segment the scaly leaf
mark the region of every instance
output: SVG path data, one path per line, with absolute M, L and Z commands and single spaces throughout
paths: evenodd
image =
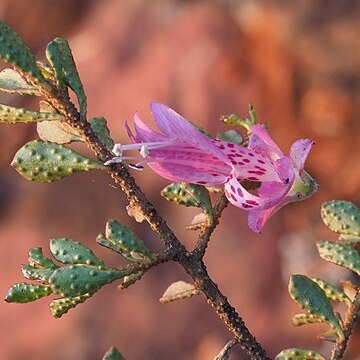
M 86 158 L 72 150 L 58 144 L 36 140 L 28 143 L 18 150 L 11 164 L 18 173 L 26 179 L 39 182 L 52 182 L 82 171 L 87 171 L 95 169 L 106 169 L 106 167 L 101 163 Z
M 26 82 L 26 80 L 15 70 L 8 68 L 0 71 L 0 91 L 8 93 L 13 93 L 23 95 L 40 95 L 39 91 L 34 87 Z
M 167 200 L 186 206 L 190 206 L 199 207 L 203 209 L 208 218 L 211 223 L 212 219 L 212 209 L 211 202 L 208 190 L 204 186 L 195 184 L 179 183 L 172 183 L 166 187 L 161 191 L 161 195 Z
M 58 120 L 61 116 L 59 115 L 47 112 L 38 112 L 27 110 L 21 108 L 17 108 L 0 104 L 0 123 L 9 123 L 7 124 L 24 123 L 37 122 Z
M 187 298 L 189 298 L 200 293 L 193 284 L 187 283 L 183 281 L 179 281 L 172 283 L 166 290 L 162 296 L 159 300 L 163 304 Z
M 84 302 L 94 294 L 92 293 L 88 293 L 74 297 L 65 298 L 57 299 L 53 300 L 50 304 L 50 310 L 53 317 L 58 318 L 65 314 L 72 308 L 73 308 L 79 304 Z
M 360 256 L 357 250 L 356 250 L 349 245 L 345 244 L 326 241 L 318 241 L 317 246 L 320 257 L 327 261 L 331 262 L 346 268 L 355 272 L 360 276 Z
M 311 350 L 292 348 L 290 349 L 286 349 L 282 351 L 276 356 L 275 360 L 325 360 L 325 356 L 324 358 L 320 353 L 315 352 Z
M 91 249 L 78 242 L 71 239 L 65 238 L 55 238 L 50 240 L 50 249 L 54 257 L 59 261 L 65 264 L 82 264 L 87 265 L 96 266 L 103 269 L 109 269 L 102 260 L 95 256 Z
M 324 321 L 324 319 L 311 314 L 295 314 L 292 320 L 293 325 L 296 326 L 301 326 L 307 324 L 319 323 L 323 323 Z
M 80 113 L 83 118 L 86 118 L 87 106 L 87 102 L 86 97 L 82 83 L 80 79 L 72 53 L 70 47 L 68 43 L 65 39 L 61 38 L 56 38 L 47 45 L 46 54 L 47 58 L 49 62 L 53 67 L 57 76 L 58 80 L 71 88 L 75 93 L 77 97 L 79 103 L 80 109 Z
M 36 63 L 34 55 L 30 51 L 19 36 L 9 27 L 4 22 L 0 21 L 0 58 L 2 58 L 13 66 L 29 81 L 35 85 L 40 85 L 43 89 L 50 90 L 50 85 L 43 76 Z
M 56 269 L 46 268 L 42 268 L 36 267 L 29 265 L 22 265 L 22 272 L 24 277 L 30 280 L 37 280 L 42 281 L 47 283 L 48 282 L 50 277 Z
M 309 278 L 302 275 L 292 275 L 289 284 L 289 292 L 293 300 L 303 309 L 327 323 L 335 330 L 336 330 L 340 339 L 344 339 L 344 335 L 338 319 L 335 315 L 332 306 L 323 289 L 320 288 L 319 285 Z
M 321 210 L 321 215 L 324 222 L 331 230 L 338 233 L 347 235 L 360 236 L 360 215 L 359 208 L 351 202 L 347 201 L 341 201 L 333 200 L 323 204 Z
M 104 285 L 114 281 L 130 274 L 131 270 L 118 271 L 116 270 L 102 270 L 97 267 L 85 265 L 72 265 L 70 266 L 66 266 L 55 270 L 49 280 L 50 285 L 54 293 L 58 294 L 64 297 L 75 297 L 89 293 L 93 293 L 100 289 Z
M 12 286 L 8 291 L 5 300 L 7 302 L 24 303 L 31 302 L 37 300 L 42 297 L 50 295 L 52 292 L 51 288 L 48 286 L 36 285 L 24 283 L 19 283 Z

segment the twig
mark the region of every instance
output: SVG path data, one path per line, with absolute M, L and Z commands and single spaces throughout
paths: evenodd
M 207 299 L 208 303 L 212 305 L 221 319 L 223 320 L 238 341 L 243 350 L 253 359 L 269 359 L 265 351 L 255 338 L 249 331 L 241 318 L 220 291 L 215 283 L 211 280 L 201 259 L 197 258 L 205 251 L 207 244 L 209 238 L 216 225 L 208 229 L 204 238 L 199 246 L 199 255 L 195 256 L 189 253 L 154 207 L 147 199 L 130 174 L 126 165 L 122 163 L 111 164 L 109 172 L 114 181 L 119 185 L 126 195 L 131 206 L 139 207 L 150 226 L 158 235 L 164 244 L 167 252 L 172 259 L 179 262 L 194 280 L 194 283 Z M 67 94 L 58 89 L 52 89 L 52 91 L 45 94 L 48 100 L 64 117 L 64 121 L 72 127 L 84 137 L 87 145 L 96 155 L 102 163 L 112 158 L 112 154 L 105 146 L 92 129 L 89 124 L 85 119 L 81 119 L 77 110 L 69 98 Z M 222 209 L 228 203 L 224 200 L 218 208 L 219 212 L 218 217 L 220 216 Z
M 236 339 L 232 339 L 226 344 L 220 352 L 214 359 L 215 360 L 225 359 L 224 358 L 225 356 L 229 356 L 229 354 L 231 350 L 238 342 Z
M 228 205 L 228 201 L 226 197 L 222 191 L 219 197 L 216 204 L 213 209 L 213 219 L 211 223 L 205 227 L 199 235 L 196 245 L 192 253 L 195 257 L 201 260 L 203 258 L 211 236 L 216 227 L 219 223 L 219 219 L 221 216 L 222 212 L 226 207 Z
M 344 324 L 344 339 L 341 341 L 338 340 L 333 348 L 330 360 L 337 360 L 342 359 L 344 353 L 346 349 L 348 341 L 357 319 L 360 308 L 360 288 L 358 288 L 354 299 L 347 313 L 346 318 Z

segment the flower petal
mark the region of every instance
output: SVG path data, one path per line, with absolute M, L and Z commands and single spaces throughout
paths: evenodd
M 262 126 L 258 125 L 254 125 L 252 128 L 252 133 L 249 140 L 249 144 L 248 148 L 254 150 L 258 152 L 264 156 L 274 160 L 280 158 L 284 155 L 279 148 L 271 138 L 266 130 Z
M 312 140 L 308 139 L 299 139 L 292 144 L 290 151 L 290 157 L 295 168 L 301 170 L 304 168 L 304 164 L 307 157 L 314 143 Z
M 214 145 L 212 140 L 203 134 L 186 119 L 172 109 L 160 103 L 152 102 L 151 105 L 151 109 L 152 115 L 159 129 L 169 138 L 178 139 L 181 141 L 202 149 L 211 153 L 215 156 L 225 161 L 226 159 L 225 155 Z

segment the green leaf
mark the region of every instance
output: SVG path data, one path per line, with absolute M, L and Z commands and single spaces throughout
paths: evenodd
M 95 256 L 91 249 L 78 242 L 71 239 L 65 238 L 55 238 L 50 240 L 50 249 L 54 257 L 59 261 L 66 264 L 81 264 L 95 266 L 99 267 L 103 269 L 109 269 L 102 260 Z
M 223 141 L 234 143 L 240 145 L 242 144 L 244 140 L 241 134 L 235 130 L 229 130 L 225 132 L 223 132 L 218 134 L 218 138 Z
M 110 131 L 107 125 L 106 119 L 103 117 L 96 117 L 89 120 L 90 125 L 93 130 L 94 131 L 109 150 L 112 150 L 113 146 L 114 146 L 114 142 L 110 135 Z
M 333 301 L 337 301 L 345 303 L 349 305 L 351 304 L 351 299 L 340 289 L 336 287 L 321 279 L 315 278 L 311 278 L 311 280 L 315 282 L 319 285 L 321 289 L 323 289 L 325 293 L 328 298 L 329 299 Z
M 360 256 L 357 250 L 356 250 L 349 245 L 345 244 L 326 241 L 318 241 L 317 245 L 320 257 L 327 261 L 331 262 L 346 268 L 355 272 L 360 276 Z
M 82 171 L 87 171 L 95 169 L 106 169 L 106 167 L 101 163 L 89 159 L 68 148 L 58 144 L 36 140 L 28 143 L 18 150 L 11 164 L 12 167 L 24 178 L 32 181 L 43 182 L 52 182 Z
M 48 268 L 42 268 L 36 267 L 29 265 L 22 265 L 22 272 L 24 277 L 30 280 L 37 280 L 45 282 L 48 282 L 50 277 L 56 269 Z
M 51 269 L 57 269 L 58 267 L 52 260 L 48 258 L 43 255 L 42 248 L 38 247 L 34 247 L 36 248 L 32 248 L 29 252 L 29 259 L 30 265 L 34 266 L 38 266 Z
M 15 70 L 8 68 L 0 71 L 0 91 L 8 93 L 14 93 L 22 95 L 40 95 L 39 91 L 34 87 L 27 83 L 25 79 Z
M 84 302 L 94 294 L 92 293 L 87 293 L 85 294 L 73 297 L 57 299 L 53 300 L 50 304 L 50 310 L 53 317 L 58 318 L 65 314 L 72 308 L 73 308 L 79 304 Z
M 115 347 L 111 347 L 106 353 L 103 358 L 103 360 L 125 360 L 125 359 L 122 355 Z
M 307 277 L 302 275 L 292 275 L 289 284 L 289 293 L 293 300 L 303 309 L 327 323 L 335 330 L 336 330 L 340 339 L 345 338 L 339 321 L 335 315 L 331 304 L 324 291 L 314 281 Z
M 324 321 L 324 319 L 311 314 L 295 314 L 292 320 L 293 325 L 296 326 L 301 326 L 307 324 L 319 323 L 323 323 Z
M 130 274 L 131 270 L 118 271 L 116 270 L 102 270 L 97 267 L 85 265 L 72 265 L 70 266 L 66 266 L 55 270 L 49 280 L 50 285 L 54 293 L 58 294 L 64 297 L 75 297 L 89 293 L 93 293 L 100 289 L 104 285 L 114 281 Z
M 339 236 L 339 240 L 346 243 L 356 243 L 360 242 L 360 237 L 351 235 L 340 234 Z
M 187 298 L 189 298 L 200 293 L 193 284 L 187 283 L 183 281 L 178 281 L 173 283 L 166 289 L 166 290 L 162 296 L 159 300 L 162 304 L 163 304 Z
M 0 21 L 0 58 L 2 58 L 13 66 L 18 70 L 29 80 L 35 85 L 41 85 L 42 88 L 49 90 L 50 86 L 37 66 L 34 55 L 30 51 L 19 36 L 9 27 L 4 22 Z
M 325 358 L 321 354 L 311 350 L 300 349 L 294 348 L 290 348 L 292 349 L 286 349 L 282 351 L 276 356 L 275 360 L 325 360 Z
M 28 123 L 33 122 L 50 121 L 57 120 L 61 117 L 59 115 L 47 112 L 38 112 L 27 110 L 21 108 L 17 108 L 0 104 L 0 123 L 6 123 L 10 124 L 19 123 Z
M 144 260 L 144 258 L 151 260 L 155 260 L 156 256 L 150 251 L 142 240 L 138 238 L 136 234 L 130 229 L 126 226 L 120 223 L 115 220 L 109 220 L 106 225 L 105 233 L 105 237 L 100 234 L 97 239 L 97 241 L 99 244 L 109 248 L 121 254 L 130 261 L 136 262 L 140 262 Z
M 19 283 L 12 286 L 8 291 L 5 300 L 6 302 L 25 303 L 34 301 L 42 297 L 50 295 L 52 292 L 51 288 L 48 286 L 36 285 L 24 283 Z
M 86 97 L 82 83 L 80 79 L 72 53 L 70 47 L 68 43 L 65 39 L 61 38 L 56 38 L 47 45 L 46 54 L 47 58 L 49 62 L 53 67 L 59 81 L 72 89 L 75 93 L 77 97 L 79 103 L 80 109 L 80 113 L 83 118 L 86 118 L 87 106 L 87 102 Z
M 208 190 L 204 186 L 195 184 L 179 183 L 172 183 L 166 187 L 161 191 L 161 195 L 167 200 L 173 202 L 186 206 L 193 206 L 202 208 L 208 217 L 209 221 L 212 221 L 212 209 L 210 197 Z
M 351 202 L 345 201 L 340 201 L 334 200 L 322 204 L 321 215 L 324 222 L 331 230 L 338 233 L 347 235 L 360 236 L 360 215 L 359 208 Z

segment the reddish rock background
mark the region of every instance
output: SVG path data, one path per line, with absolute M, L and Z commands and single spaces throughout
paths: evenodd
M 358 43 L 360 6 L 357 0 L 304 2 L 262 1 L 77 1 L 3 0 L 0 5 L 1 18 L 10 24 L 42 58 L 46 43 L 56 36 L 66 37 L 70 42 L 88 96 L 89 116 L 105 115 L 116 139 L 125 143 L 124 121 L 131 119 L 136 110 L 150 123 L 149 102 L 153 100 L 164 102 L 185 116 L 215 133 L 226 128 L 218 120 L 221 114 L 236 113 L 245 117 L 249 102 L 255 105 L 260 120 L 268 123 L 273 137 L 285 153 L 296 138 L 312 138 L 317 143 L 307 162 L 307 169 L 321 184 L 319 192 L 306 202 L 289 205 L 270 220 L 261 236 L 251 233 L 246 224 L 246 214 L 231 206 L 225 211 L 206 255 L 209 272 L 272 357 L 285 347 L 311 348 L 328 354 L 330 347 L 314 338 L 327 327 L 316 325 L 294 329 L 291 324 L 293 314 L 300 311 L 287 294 L 287 281 L 291 273 L 302 273 L 336 282 L 349 274 L 321 261 L 316 253 L 315 240 L 335 238 L 322 224 L 319 213 L 322 201 L 336 198 L 358 201 L 360 169 L 359 134 L 360 47 Z M 141 282 L 119 294 L 114 284 L 103 288 L 97 295 L 59 320 L 52 319 L 48 310 L 49 298 L 25 305 L 0 303 L 1 329 L 0 359 L 69 359 L 86 360 L 99 359 L 111 345 L 117 346 L 127 359 L 212 359 L 231 335 L 201 297 L 162 306 L 157 300 L 172 281 L 188 277 L 176 264 L 167 264 L 150 271 Z M 128 223 L 155 251 L 161 248 L 155 235 L 144 225 L 139 225 L 125 215 L 125 197 L 113 188 L 110 178 L 100 173 L 80 174 L 60 182 L 46 185 L 27 182 L 16 174 L 8 165 L 17 149 L 37 135 L 32 125 L 0 126 L 0 267 L 2 275 L 0 289 L 3 296 L 13 283 L 22 281 L 20 264 L 26 262 L 28 248 L 41 246 L 48 255 L 48 238 L 66 236 L 84 242 L 109 264 L 117 265 L 122 259 L 95 244 L 95 239 L 109 217 Z M 149 197 L 159 208 L 177 234 L 190 249 L 196 236 L 184 229 L 196 212 L 191 209 L 177 207 L 160 198 L 159 191 L 168 183 L 149 171 L 134 174 Z M 1 95 L 1 103 L 37 109 L 35 99 Z M 358 334 L 354 335 L 347 356 L 348 360 L 359 356 Z M 238 349 L 231 358 L 246 358 Z

